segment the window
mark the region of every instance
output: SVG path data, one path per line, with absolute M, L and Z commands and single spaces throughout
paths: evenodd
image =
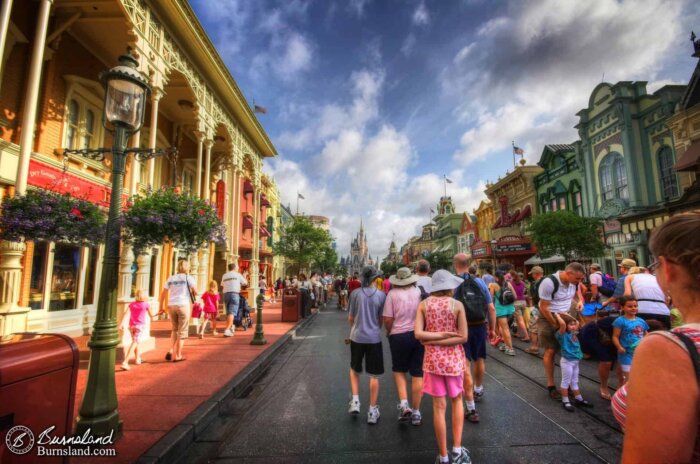
M 600 183 L 601 193 L 603 201 L 608 200 L 613 198 L 613 183 L 612 168 L 609 162 L 601 166 L 599 176 L 600 174 Z
M 557 211 L 557 202 L 556 198 L 553 198 L 550 200 L 549 211 Z
M 615 198 L 624 200 L 628 199 L 628 183 L 626 169 L 623 157 L 616 153 L 611 153 L 605 157 L 599 168 L 599 174 L 600 188 L 602 201 L 606 201 Z
M 54 258 L 51 282 L 51 289 L 49 305 L 49 311 L 58 311 L 62 310 L 75 309 L 76 305 L 76 297 L 77 281 L 79 273 L 80 255 L 80 248 L 76 246 L 63 244 L 56 244 L 54 250 Z
M 79 119 L 79 106 L 76 100 L 70 99 L 68 106 L 68 112 L 66 120 L 66 147 L 71 148 L 75 148 L 77 140 L 78 129 Z
M 567 208 L 567 199 L 565 195 L 563 195 L 558 197 L 558 209 L 561 210 L 566 210 Z
M 96 273 L 98 249 L 97 247 L 91 247 L 86 250 L 88 254 L 87 267 L 83 292 L 83 305 L 89 305 L 94 303 L 96 283 Z
M 101 108 L 103 104 L 102 91 L 102 86 L 99 82 L 72 75 L 64 75 L 67 82 L 65 115 L 64 120 L 64 135 L 63 146 L 72 149 L 95 148 L 102 144 L 102 137 L 103 129 L 99 119 L 101 115 Z
M 33 309 L 42 309 L 44 305 L 44 293 L 46 277 L 46 269 L 49 243 L 45 242 L 35 242 L 32 263 L 32 271 L 30 283 L 29 302 L 29 306 Z
M 616 198 L 623 199 L 628 199 L 628 185 L 626 171 L 624 161 L 620 156 L 613 162 L 613 170 L 615 177 L 616 194 Z
M 658 151 L 658 164 L 662 196 L 664 200 L 672 199 L 679 195 L 678 185 L 676 175 L 673 169 L 674 160 L 672 151 L 667 145 Z
M 575 213 L 580 216 L 584 215 L 583 214 L 582 209 L 582 199 L 581 192 L 577 191 L 573 193 L 574 209 Z

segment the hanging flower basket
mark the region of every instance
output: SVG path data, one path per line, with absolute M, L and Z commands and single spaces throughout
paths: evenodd
M 123 215 L 124 235 L 125 240 L 134 246 L 136 253 L 161 244 L 167 242 L 183 250 L 187 253 L 193 253 L 209 242 L 224 242 L 226 238 L 226 227 L 219 219 L 215 210 L 205 201 L 199 198 L 178 193 L 172 189 L 162 189 L 141 197 L 137 196 L 131 199 L 131 205 Z
M 105 237 L 105 215 L 98 206 L 86 200 L 75 198 L 69 195 L 41 189 L 29 191 L 22 195 L 4 199 L 0 211 L 0 238 L 9 241 L 48 241 L 70 243 L 80 245 L 92 245 L 103 242 Z

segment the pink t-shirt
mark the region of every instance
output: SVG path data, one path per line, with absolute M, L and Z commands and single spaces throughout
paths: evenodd
M 383 284 L 384 288 L 384 292 L 388 294 L 391 288 L 391 283 L 389 279 L 387 278 L 388 279 L 384 279 Z
M 135 301 L 129 304 L 130 316 L 130 326 L 141 326 L 145 325 L 146 321 L 146 314 L 151 306 L 147 302 Z
M 394 335 L 409 332 L 414 330 L 416 315 L 418 307 L 421 301 L 421 295 L 420 290 L 415 287 L 406 287 L 402 288 L 392 288 L 389 292 L 384 305 L 383 314 L 384 317 L 391 317 L 394 319 L 390 335 Z
M 204 303 L 204 309 L 203 307 L 204 312 L 209 313 L 218 313 L 218 305 L 220 297 L 218 293 L 213 294 L 208 291 L 202 295 L 202 299 Z

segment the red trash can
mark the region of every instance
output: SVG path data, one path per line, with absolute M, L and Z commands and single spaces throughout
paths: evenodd
M 300 297 L 299 292 L 295 289 L 292 288 L 284 290 L 283 295 L 281 319 L 282 322 L 298 322 L 300 313 L 299 307 L 300 305 Z

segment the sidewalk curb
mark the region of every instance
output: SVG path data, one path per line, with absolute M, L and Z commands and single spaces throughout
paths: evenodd
M 285 344 L 290 341 L 297 331 L 309 325 L 316 317 L 318 312 L 299 322 L 283 336 L 262 353 L 217 392 L 188 415 L 178 424 L 141 455 L 136 462 L 142 464 L 169 463 L 178 461 L 187 449 L 219 414 L 221 405 L 232 399 L 237 397 L 253 384 L 260 375 L 271 364 L 275 357 Z

